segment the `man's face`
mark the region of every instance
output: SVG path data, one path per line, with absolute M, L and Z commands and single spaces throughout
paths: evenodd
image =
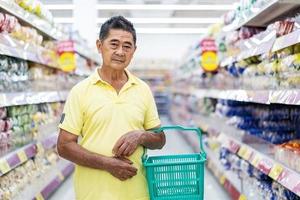
M 116 70 L 124 70 L 129 64 L 132 58 L 136 48 L 134 44 L 134 42 L 133 37 L 131 33 L 120 29 L 110 29 L 109 33 L 106 39 L 102 40 L 104 41 L 97 40 L 97 45 L 98 51 L 102 54 L 103 64 L 103 65 L 108 66 Z

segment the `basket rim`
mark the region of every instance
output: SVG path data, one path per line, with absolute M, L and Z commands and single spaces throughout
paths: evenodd
M 147 156 L 145 160 L 144 159 L 143 164 L 145 167 L 154 166 L 161 166 L 178 165 L 182 165 L 195 164 L 204 163 L 206 160 L 206 154 L 204 153 L 196 153 L 192 154 L 188 154 L 172 155 L 152 156 Z M 176 161 L 177 162 L 159 163 L 155 163 L 149 162 L 149 159 L 152 158 L 184 158 L 184 156 L 199 156 L 199 159 L 191 161 L 180 162 Z

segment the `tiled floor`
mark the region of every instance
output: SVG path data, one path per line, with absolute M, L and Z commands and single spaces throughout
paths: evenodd
M 167 143 L 165 147 L 161 150 L 157 151 L 149 151 L 148 153 L 152 155 L 163 154 L 171 154 L 190 153 L 193 151 L 192 150 L 182 137 L 181 137 L 179 133 L 170 131 L 171 132 L 167 132 Z M 205 200 L 228 200 L 230 199 L 226 192 L 224 190 L 219 184 L 218 182 L 208 170 L 205 170 Z M 63 184 L 52 196 L 49 200 L 71 200 L 75 199 L 74 192 L 72 185 L 72 179 L 70 176 Z M 169 124 L 167 119 L 163 119 L 164 124 Z

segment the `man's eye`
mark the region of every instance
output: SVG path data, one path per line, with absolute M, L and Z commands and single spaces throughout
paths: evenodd
M 113 47 L 117 47 L 117 44 L 115 43 L 111 43 L 112 48 Z

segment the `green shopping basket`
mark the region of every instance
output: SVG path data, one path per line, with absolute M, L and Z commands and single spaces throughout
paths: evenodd
M 159 133 L 165 130 L 169 130 L 192 131 L 196 132 L 199 138 L 200 144 L 200 153 L 190 154 L 175 155 L 153 156 L 148 156 L 145 151 L 143 158 L 143 164 L 146 170 L 147 179 L 149 192 L 151 200 L 203 200 L 204 186 L 204 167 L 206 159 L 206 155 L 203 149 L 202 142 L 202 137 L 201 132 L 199 128 L 188 127 L 178 126 L 164 126 L 160 128 L 153 130 L 155 133 Z

